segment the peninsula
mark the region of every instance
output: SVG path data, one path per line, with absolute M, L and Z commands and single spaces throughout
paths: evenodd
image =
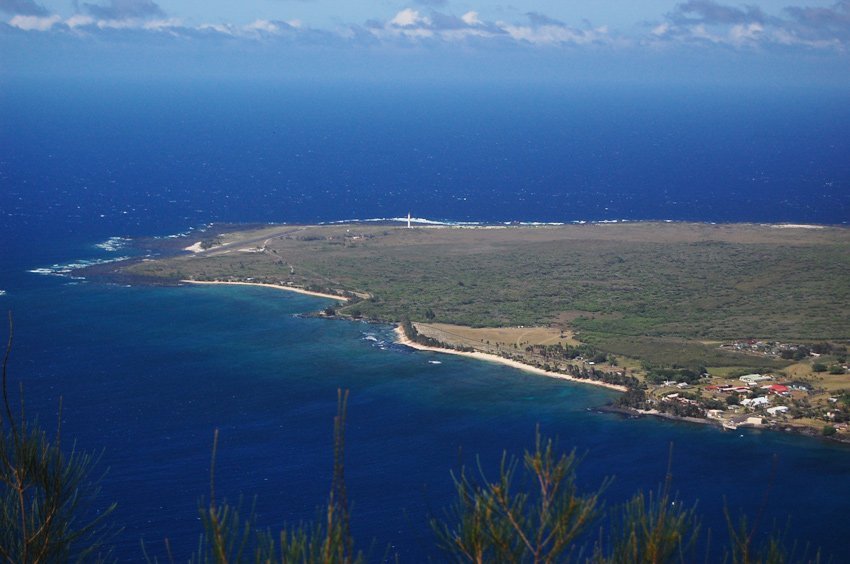
M 270 225 L 248 229 L 233 228 L 194 234 L 174 257 L 109 265 L 112 274 L 158 283 L 207 282 L 269 285 L 338 299 L 321 314 L 398 324 L 407 341 L 420 347 L 449 349 L 491 359 L 504 359 L 545 373 L 625 390 L 617 404 L 624 409 L 711 422 L 731 428 L 744 425 L 806 432 L 850 440 L 850 376 L 847 367 L 847 347 L 850 342 L 850 230 L 839 226 L 625 222 L 535 226 L 509 225 L 422 226 L 374 222 L 324 225 Z

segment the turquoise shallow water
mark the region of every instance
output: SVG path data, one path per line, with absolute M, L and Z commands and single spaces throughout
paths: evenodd
M 354 509 L 354 532 L 361 545 L 380 557 L 387 546 L 404 561 L 418 561 L 435 552 L 426 516 L 440 513 L 453 494 L 449 471 L 480 459 L 484 468 L 494 472 L 503 448 L 518 453 L 533 442 L 535 426 L 585 455 L 578 475 L 581 487 L 596 488 L 606 475 L 617 477 L 606 495 L 611 504 L 622 500 L 639 488 L 654 488 L 664 477 L 671 442 L 675 485 L 686 501 L 698 501 L 707 527 L 724 532 L 722 506 L 754 515 L 764 508 L 763 524 L 791 522 L 792 537 L 807 539 L 835 554 L 842 554 L 847 541 L 831 524 L 842 520 L 850 493 L 850 449 L 814 440 L 754 431 L 731 433 L 702 426 L 647 419 L 631 420 L 593 410 L 616 396 L 612 391 L 537 377 L 502 366 L 436 353 L 415 352 L 393 343 L 391 326 L 297 317 L 298 313 L 321 308 L 324 300 L 272 290 L 240 287 L 159 288 L 109 286 L 51 278 L 3 298 L 16 310 L 16 343 L 10 370 L 25 381 L 27 410 L 47 423 L 55 420 L 59 396 L 64 399 L 63 434 L 76 438 L 79 449 L 102 450 L 103 499 L 120 502 L 114 518 L 125 528 L 116 540 L 118 554 L 128 561 L 139 558 L 141 537 L 155 554 L 167 536 L 178 555 L 192 551 L 200 530 L 196 509 L 199 498 L 208 494 L 209 462 L 214 428 L 220 430 L 217 487 L 219 497 L 255 499 L 259 521 L 266 527 L 311 518 L 326 497 L 331 475 L 332 421 L 338 388 L 350 389 L 346 476 Z

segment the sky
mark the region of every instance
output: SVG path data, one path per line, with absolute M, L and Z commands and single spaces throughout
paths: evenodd
M 569 0 L 525 0 L 520 3 L 467 0 L 183 0 L 0 0 L 0 77 L 63 76 L 176 76 L 269 76 L 308 77 L 335 76 L 396 78 L 476 77 L 518 80 L 653 80 L 764 81 L 771 84 L 850 84 L 850 0 L 753 0 L 743 3 L 720 0 Z

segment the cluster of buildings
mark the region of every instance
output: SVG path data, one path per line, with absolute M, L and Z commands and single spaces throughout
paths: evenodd
M 728 379 L 723 383 L 701 386 L 701 391 L 695 394 L 685 391 L 691 386 L 670 381 L 663 384 L 669 391 L 659 398 L 657 409 L 662 412 L 683 416 L 704 417 L 718 421 L 724 428 L 735 429 L 741 426 L 778 426 L 785 429 L 811 427 L 820 435 L 820 429 L 811 421 L 823 420 L 823 434 L 846 433 L 850 428 L 850 407 L 842 397 L 829 397 L 826 406 L 811 395 L 813 391 L 809 383 L 793 381 L 778 383 L 773 375 L 754 373 L 741 376 L 735 380 Z M 803 420 L 800 424 L 791 423 L 790 417 Z
M 784 343 L 773 341 L 763 341 L 755 339 L 748 339 L 733 342 L 733 343 L 721 345 L 721 348 L 734 350 L 740 352 L 752 353 L 774 357 L 782 357 L 784 354 L 801 352 L 801 356 L 806 357 L 812 354 L 807 348 L 802 345 L 789 343 Z

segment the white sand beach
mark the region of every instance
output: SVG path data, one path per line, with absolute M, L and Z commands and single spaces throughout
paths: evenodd
M 182 250 L 194 253 L 199 253 L 203 251 L 202 242 L 199 241 L 185 248 Z
M 622 392 L 627 391 L 627 387 L 588 379 L 580 379 L 565 374 L 549 371 L 517 361 L 490 354 L 479 352 L 464 352 L 446 348 L 423 346 L 408 339 L 401 327 L 395 327 L 396 342 L 418 350 L 450 354 L 501 364 L 543 376 L 603 387 Z
M 331 294 L 312 291 L 290 286 L 251 282 L 231 281 L 210 281 L 188 280 L 180 280 L 181 283 L 212 285 L 231 285 L 252 286 L 276 289 L 307 295 L 335 300 L 345 302 L 349 301 L 349 298 L 342 296 Z

